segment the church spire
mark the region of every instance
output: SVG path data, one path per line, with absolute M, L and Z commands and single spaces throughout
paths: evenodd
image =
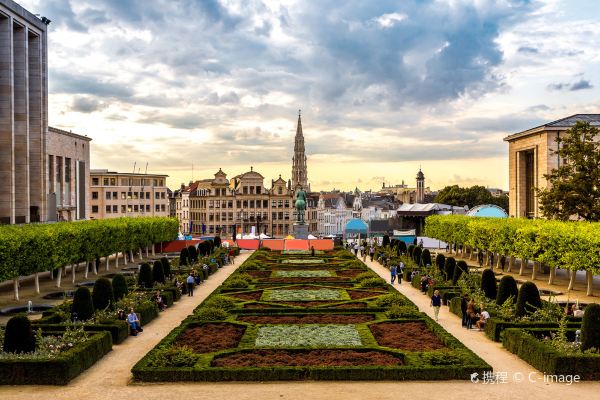
M 292 172 L 292 178 L 294 191 L 301 185 L 306 190 L 310 190 L 307 181 L 307 169 L 304 140 L 301 119 L 301 110 L 299 110 L 298 117 L 297 128 L 295 138 Z

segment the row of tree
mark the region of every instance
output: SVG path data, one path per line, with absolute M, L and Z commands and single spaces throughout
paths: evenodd
M 493 196 L 484 186 L 460 187 L 456 184 L 451 186 L 447 186 L 440 190 L 436 196 L 433 202 L 462 207 L 467 206 L 470 208 L 480 205 L 487 204 L 493 204 L 503 208 L 508 214 L 509 203 L 508 196 L 504 194 L 497 197 Z
M 550 268 L 550 285 L 554 282 L 555 268 L 564 268 L 571 271 L 570 290 L 574 284 L 576 271 L 584 269 L 587 273 L 588 294 L 592 293 L 593 274 L 600 274 L 600 223 L 577 221 L 565 221 L 469 217 L 458 215 L 437 215 L 426 218 L 425 235 L 449 243 L 451 249 L 459 249 L 463 256 L 468 253 L 471 258 L 476 250 L 497 255 L 494 261 L 499 261 L 503 255 L 507 260 L 509 271 L 512 267 L 515 259 L 521 259 L 520 275 L 529 261 L 535 262 L 531 278 L 535 280 L 539 266 L 544 265 Z
M 160 242 L 171 240 L 177 236 L 178 228 L 178 221 L 172 218 L 156 217 L 146 218 L 124 218 L 101 220 L 94 220 L 48 224 L 9 225 L 0 227 L 0 281 L 14 280 L 15 296 L 18 300 L 18 277 L 35 274 L 36 290 L 39 290 L 38 273 L 60 269 L 58 276 L 60 280 L 62 268 L 71 265 L 74 274 L 77 263 L 85 262 L 97 267 L 95 260 L 120 252 L 124 255 Z

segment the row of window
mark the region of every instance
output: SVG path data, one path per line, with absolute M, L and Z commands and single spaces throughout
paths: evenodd
M 242 226 L 226 225 L 206 225 L 205 227 L 206 231 L 203 233 L 210 234 L 224 234 L 222 233 L 232 234 L 235 227 L 236 228 L 243 228 Z M 260 231 L 264 233 L 265 227 L 268 234 L 281 235 L 288 235 L 291 231 L 289 225 L 285 224 L 275 224 L 268 227 L 262 226 Z M 198 234 L 203 234 L 201 225 L 193 224 L 192 229 L 193 233 Z M 183 224 L 181 229 L 185 232 L 189 232 L 189 224 Z M 246 227 L 245 231 L 251 230 L 247 227 Z M 271 228 L 273 232 L 269 232 L 269 228 Z
M 135 200 L 142 199 L 147 199 L 147 200 L 151 199 L 151 192 L 146 192 L 140 191 L 142 192 L 120 192 L 120 199 L 123 200 L 131 199 Z M 118 200 L 118 192 L 115 191 L 111 192 L 106 192 L 105 194 L 106 200 Z M 166 199 L 166 192 L 155 192 L 155 199 Z M 95 191 L 92 191 L 92 200 L 97 200 L 99 197 L 99 192 Z
M 191 208 L 210 208 L 208 209 L 219 208 L 230 209 L 234 207 L 234 200 L 190 200 Z M 237 209 L 246 208 L 268 208 L 268 200 L 236 200 L 235 204 Z M 271 208 L 290 208 L 290 200 L 271 200 Z M 184 207 L 186 206 L 185 200 L 183 201 Z
M 149 204 L 145 205 L 120 205 L 120 213 L 125 214 L 123 213 L 151 212 L 151 208 Z M 105 213 L 109 214 L 112 213 L 119 213 L 119 205 L 105 205 Z M 164 204 L 160 205 L 156 204 L 155 207 L 155 212 L 165 212 L 166 208 Z M 99 206 L 95 205 L 92 205 L 92 213 L 96 215 L 99 211 Z
M 149 186 L 160 187 L 164 186 L 164 179 L 137 178 L 122 178 L 119 180 L 116 178 L 102 178 L 103 186 L 116 186 L 119 181 L 121 186 Z M 100 186 L 100 178 L 96 177 L 92 177 L 92 186 Z

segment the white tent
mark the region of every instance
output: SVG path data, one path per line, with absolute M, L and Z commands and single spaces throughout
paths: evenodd
M 262 232 L 259 236 L 260 239 L 269 239 L 271 238 L 267 235 L 263 233 Z
M 315 235 L 309 234 L 307 238 L 312 240 L 313 239 L 317 239 L 317 237 L 313 236 Z

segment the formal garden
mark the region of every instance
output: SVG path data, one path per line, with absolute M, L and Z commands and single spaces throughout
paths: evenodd
M 131 369 L 135 380 L 146 382 L 191 381 L 348 380 L 419 380 L 468 379 L 473 372 L 488 372 L 492 368 L 431 319 L 419 311 L 415 305 L 395 290 L 346 250 L 337 247 L 334 251 L 318 252 L 314 256 L 307 252 L 281 252 L 259 249 L 249 258 L 187 318 Z
M 387 265 L 405 264 L 404 279 L 411 281 L 412 286 L 430 297 L 435 289 L 440 291 L 443 302 L 451 312 L 462 318 L 464 309 L 461 305 L 462 296 L 473 300 L 476 313 L 482 307 L 491 315 L 483 330 L 490 340 L 501 342 L 506 349 L 516 354 L 539 370 L 549 374 L 576 374 L 587 380 L 600 380 L 600 304 L 583 305 L 583 318 L 566 311 L 573 305 L 554 301 L 552 295 L 539 290 L 533 281 L 519 280 L 489 265 L 484 268 L 470 268 L 466 261 L 473 258 L 474 252 L 495 252 L 498 259 L 503 255 L 514 259 L 523 257 L 532 261 L 547 264 L 552 268 L 585 269 L 595 275 L 600 250 L 597 224 L 544 221 L 510 220 L 448 216 L 433 216 L 426 219 L 426 233 L 432 237 L 457 245 L 452 257 L 442 254 L 432 255 L 429 250 L 395 240 L 385 241 L 387 245 L 377 248 L 376 258 Z
M 221 240 L 217 237 L 194 246 L 184 247 L 179 256 L 171 260 L 163 256 L 155 256 L 140 264 L 132 274 L 116 273 L 90 281 L 91 286 L 83 285 L 74 290 L 73 297 L 42 313 L 42 318 L 31 320 L 24 313 L 12 317 L 4 328 L 0 328 L 0 341 L 2 348 L 0 355 L 0 384 L 44 384 L 57 385 L 66 384 L 109 352 L 114 344 L 120 344 L 136 332 L 127 321 L 127 314 L 133 309 L 142 327 L 158 317 L 162 309 L 166 311 L 186 293 L 185 279 L 192 271 L 198 284 L 225 265 L 227 250 L 219 246 Z M 26 247 L 41 243 L 33 240 L 37 227 L 1 227 L 0 236 L 3 244 L 11 239 L 15 253 L 9 253 L 4 246 L 3 256 L 9 254 L 17 260 L 14 274 L 22 275 L 47 268 L 62 268 L 66 263 L 89 259 L 110 254 L 118 249 L 126 251 L 145 245 L 151 245 L 176 236 L 177 221 L 161 218 L 138 218 L 124 220 L 90 221 L 39 227 L 49 241 L 53 237 L 64 238 L 64 231 L 80 232 L 82 241 L 79 248 L 70 247 L 78 256 L 67 257 L 58 240 L 42 254 L 60 261 L 48 261 L 37 267 L 29 263 L 40 262 L 39 255 L 24 255 L 19 259 L 16 254 L 35 253 L 35 248 Z M 100 231 L 110 238 L 122 241 L 114 245 L 100 239 Z M 0 264 L 3 268 L 11 263 L 2 258 Z M 92 251 L 90 240 L 96 240 L 97 248 Z

